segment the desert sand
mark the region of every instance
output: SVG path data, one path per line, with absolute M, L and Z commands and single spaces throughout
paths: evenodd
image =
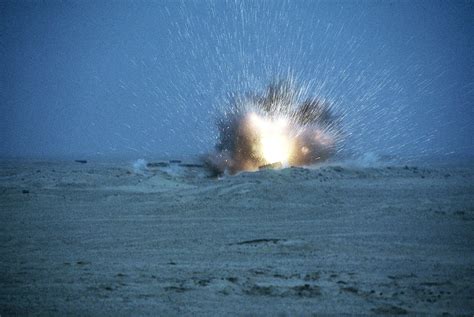
M 301 316 L 317 314 L 358 315 L 473 315 L 474 311 L 474 165 L 454 166 L 381 166 L 368 168 L 345 164 L 242 173 L 217 179 L 206 178 L 201 167 L 157 166 L 141 173 L 134 171 L 130 162 L 58 162 L 4 161 L 0 163 L 0 273 L 0 315 L 99 315 L 119 316 L 134 315 L 228 315 L 251 316 L 260 315 Z

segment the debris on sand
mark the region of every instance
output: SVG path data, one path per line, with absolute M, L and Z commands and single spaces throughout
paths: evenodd
M 281 162 L 274 162 L 276 163 L 267 164 L 260 166 L 259 165 L 259 170 L 274 169 L 281 169 L 283 166 Z
M 184 164 L 179 164 L 179 166 L 189 168 L 202 168 L 205 166 L 202 164 L 186 163 L 182 163 Z
M 147 163 L 147 167 L 150 168 L 159 168 L 168 167 L 170 164 L 166 162 L 154 162 L 150 163 Z

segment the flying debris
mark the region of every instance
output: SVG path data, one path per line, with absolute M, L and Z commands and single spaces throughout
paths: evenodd
M 257 93 L 235 94 L 229 96 L 225 109 L 220 115 L 217 122 L 219 136 L 214 152 L 207 155 L 204 159 L 205 164 L 214 175 L 219 175 L 225 172 L 232 174 L 241 171 L 254 171 L 271 166 L 272 168 L 307 165 L 324 161 L 334 155 L 343 138 L 338 117 L 333 113 L 330 102 L 313 96 L 308 96 L 308 87 L 298 86 L 294 80 L 279 80 L 269 85 L 263 92 Z

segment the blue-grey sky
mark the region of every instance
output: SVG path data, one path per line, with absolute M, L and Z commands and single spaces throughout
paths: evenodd
M 0 157 L 157 157 L 199 153 L 211 150 L 216 137 L 214 117 L 222 97 L 231 91 L 245 91 L 262 88 L 277 75 L 289 72 L 301 82 L 313 84 L 315 94 L 333 101 L 344 118 L 344 127 L 348 136 L 346 146 L 352 152 L 372 152 L 404 156 L 460 154 L 474 154 L 473 133 L 474 74 L 473 70 L 474 2 L 468 1 L 233 1 L 4 1 L 0 3 L 0 75 Z

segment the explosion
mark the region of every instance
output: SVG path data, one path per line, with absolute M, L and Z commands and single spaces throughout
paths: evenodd
M 276 121 L 269 119 L 263 118 L 254 113 L 250 113 L 248 117 L 248 132 L 255 134 L 255 153 L 260 157 L 268 164 L 279 162 L 286 165 L 289 161 L 292 151 L 292 141 L 289 136 L 288 125 L 288 121 L 284 118 L 280 118 Z
M 254 171 L 269 165 L 282 167 L 307 165 L 324 161 L 334 155 L 342 137 L 339 121 L 333 113 L 329 102 L 313 97 L 306 97 L 308 89 L 301 87 L 297 88 L 294 82 L 285 80 L 270 84 L 263 93 L 258 94 L 232 95 L 228 100 L 228 106 L 220 116 L 217 124 L 219 133 L 219 137 L 215 152 L 207 156 L 204 160 L 206 165 L 214 174 L 219 175 L 226 171 L 232 174 L 241 171 Z

